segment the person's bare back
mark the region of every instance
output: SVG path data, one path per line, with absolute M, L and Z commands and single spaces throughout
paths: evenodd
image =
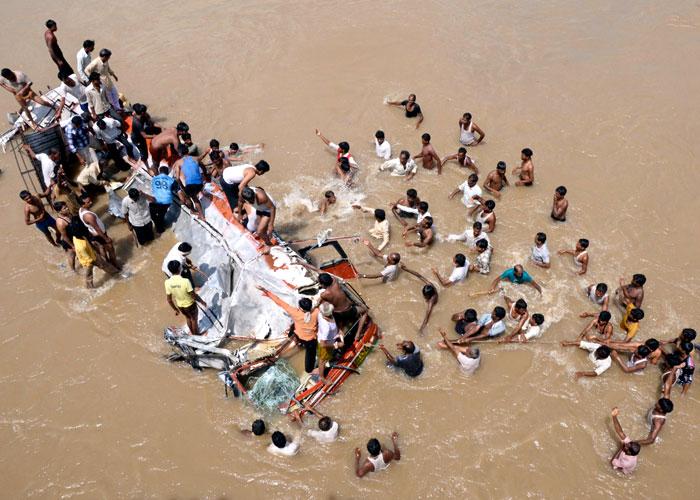
M 325 289 L 321 296 L 322 299 L 332 304 L 335 312 L 343 312 L 349 310 L 353 304 L 342 289 L 335 277 L 332 284 Z
M 431 170 L 435 168 L 436 164 L 435 160 L 435 156 L 437 156 L 435 150 L 431 144 L 426 144 L 428 145 L 423 145 L 421 153 L 422 157 L 422 166 L 427 169 Z

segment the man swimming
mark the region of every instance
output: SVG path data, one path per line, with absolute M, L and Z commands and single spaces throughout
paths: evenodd
M 499 161 L 496 168 L 489 173 L 486 178 L 483 185 L 485 190 L 497 199 L 500 199 L 502 189 L 506 186 L 510 185 L 506 175 L 506 163 L 502 161 Z
M 587 371 L 575 371 L 575 379 L 578 379 L 582 377 L 596 377 L 601 375 L 610 368 L 612 361 L 610 354 L 611 350 L 608 346 L 599 344 L 599 343 L 580 340 L 573 341 L 561 341 L 561 346 L 577 346 L 588 351 L 589 351 L 589 360 L 594 364 L 594 369 Z
M 324 194 L 322 199 L 319 204 L 319 210 L 322 216 L 328 211 L 330 207 L 336 204 L 337 200 L 336 196 L 334 192 L 328 189 Z
M 568 209 L 568 201 L 565 197 L 567 193 L 567 188 L 564 186 L 560 186 L 555 189 L 553 200 L 552 210 L 550 215 L 553 220 L 560 222 L 566 221 L 566 213 Z
M 524 148 L 521 152 L 521 165 L 514 169 L 513 174 L 518 176 L 520 178 L 515 183 L 516 186 L 532 186 L 534 182 L 534 165 L 532 161 L 533 151 L 528 148 Z
M 422 166 L 426 169 L 431 170 L 437 166 L 437 172 L 439 176 L 442 172 L 442 162 L 437 152 L 430 142 L 431 138 L 430 134 L 424 133 L 421 137 L 422 144 L 420 153 L 414 156 L 414 160 L 422 159 Z
M 379 251 L 383 250 L 389 243 L 390 237 L 390 227 L 389 222 L 386 218 L 386 214 L 384 210 L 379 208 L 375 209 L 356 204 L 352 204 L 352 209 L 360 210 L 364 213 L 373 213 L 375 220 L 374 226 L 368 231 L 373 238 L 380 240 L 378 248 Z

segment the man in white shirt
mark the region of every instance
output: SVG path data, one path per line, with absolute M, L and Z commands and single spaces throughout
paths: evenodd
M 436 267 L 432 267 L 432 271 L 443 287 L 450 287 L 457 283 L 464 281 L 467 277 L 470 264 L 465 255 L 458 253 L 453 257 L 454 268 L 448 279 L 441 276 Z
M 281 431 L 276 431 L 271 435 L 272 443 L 268 446 L 267 451 L 275 455 L 288 457 L 296 455 L 299 449 L 299 440 L 292 441 L 288 441 L 285 435 Z
M 168 268 L 168 263 L 174 260 L 180 262 L 181 266 L 181 270 L 180 275 L 191 281 L 194 287 L 192 275 L 192 270 L 196 269 L 189 257 L 193 247 L 187 242 L 180 243 L 176 243 L 169 251 L 162 263 L 161 270 L 170 278 L 172 275 Z
M 473 349 L 469 346 L 457 346 L 447 339 L 446 331 L 440 327 L 439 331 L 444 340 L 444 344 L 451 353 L 455 357 L 459 364 L 462 372 L 467 375 L 473 375 L 475 371 L 479 368 L 481 359 L 480 354 L 480 350 L 476 348 Z
M 351 186 L 353 178 L 359 167 L 357 163 L 350 152 L 350 146 L 348 142 L 342 141 L 337 144 L 328 139 L 316 128 L 316 134 L 336 155 L 337 160 L 335 168 L 336 172 L 347 186 Z
M 91 53 L 95 47 L 95 42 L 92 40 L 85 40 L 82 45 L 82 48 L 78 52 L 76 57 L 77 59 L 77 67 L 76 74 L 82 84 L 88 85 L 89 81 L 88 79 L 89 75 L 85 71 L 85 70 L 92 60 Z
M 539 313 L 535 313 L 530 317 L 528 322 L 523 325 L 522 329 L 516 329 L 505 338 L 498 341 L 498 343 L 505 343 L 524 342 L 541 337 L 543 330 L 544 316 Z
M 500 306 L 496 306 L 491 313 L 484 314 L 479 318 L 478 323 L 479 327 L 476 331 L 469 335 L 465 334 L 463 338 L 466 345 L 476 340 L 488 340 L 499 336 L 506 332 L 506 326 L 504 320 L 506 313 L 505 309 Z
M 62 82 L 58 90 L 64 97 L 68 94 L 72 95 L 77 100 L 80 107 L 83 112 L 87 112 L 88 110 L 87 98 L 85 90 L 85 86 L 82 85 L 75 74 L 68 75 L 59 73 L 59 78 Z
M 375 134 L 375 151 L 377 156 L 385 160 L 389 160 L 391 157 L 391 147 L 389 143 L 385 139 L 385 135 L 382 130 L 378 130 Z
M 482 190 L 478 183 L 478 176 L 475 174 L 471 174 L 467 179 L 467 180 L 460 185 L 449 195 L 449 199 L 454 198 L 457 194 L 461 192 L 463 193 L 462 202 L 467 208 L 472 209 L 480 204 L 473 198 L 482 195 Z
M 372 279 L 381 279 L 383 284 L 384 283 L 395 280 L 398 275 L 399 270 L 400 254 L 395 252 L 387 255 L 381 253 L 378 249 L 373 246 L 369 240 L 363 240 L 363 244 L 367 246 L 372 256 L 383 262 L 385 266 L 382 271 L 378 274 L 371 275 L 367 274 L 359 274 L 359 278 Z
M 463 241 L 468 248 L 472 249 L 476 249 L 477 242 L 484 239 L 490 246 L 490 240 L 488 234 L 483 231 L 482 223 L 478 222 L 474 222 L 471 228 L 466 228 L 463 234 L 449 234 L 447 238 L 447 242 L 458 241 Z
M 327 416 L 323 416 L 318 423 L 319 430 L 314 430 L 312 429 L 308 431 L 308 435 L 312 437 L 320 443 L 329 443 L 337 440 L 339 432 L 339 424 Z
M 429 205 L 426 201 L 421 201 L 417 204 L 417 208 L 413 208 L 405 205 L 400 204 L 396 204 L 395 208 L 399 210 L 401 213 L 405 214 L 416 215 L 416 225 L 418 225 L 427 217 L 432 217 L 429 211 Z M 408 226 L 408 223 L 399 218 L 399 222 L 404 226 Z
M 143 245 L 154 239 L 153 226 L 149 206 L 149 201 L 155 201 L 153 198 L 135 188 L 130 188 L 128 192 L 128 196 L 122 200 L 122 211 L 129 227 L 134 233 L 137 245 Z
M 403 176 L 407 182 L 412 179 L 416 174 L 417 170 L 417 165 L 414 160 L 410 158 L 410 154 L 407 150 L 402 150 L 398 158 L 388 160 L 379 167 L 379 172 L 389 170 L 392 176 Z
M 386 218 L 386 212 L 382 209 L 374 209 L 356 204 L 351 206 L 353 209 L 360 210 L 364 213 L 374 213 L 375 221 L 373 228 L 369 230 L 370 235 L 374 238 L 381 240 L 377 250 L 381 251 L 388 245 L 390 237 L 390 227 L 389 222 Z
M 56 148 L 51 148 L 48 152 L 48 154 L 42 153 L 35 154 L 28 144 L 23 144 L 22 146 L 27 155 L 33 160 L 39 161 L 41 166 L 42 178 L 45 188 L 49 188 L 54 183 L 56 176 L 56 167 L 57 163 L 60 159 L 60 153 Z
M 537 232 L 534 243 L 531 252 L 531 259 L 536 266 L 547 269 L 550 268 L 550 254 L 546 242 L 546 234 L 542 232 Z
M 611 352 L 610 348 L 608 346 L 593 342 L 582 340 L 576 340 L 572 341 L 562 341 L 561 346 L 577 346 L 588 351 L 589 351 L 589 358 L 595 369 L 588 371 L 579 371 L 575 372 L 575 379 L 579 379 L 581 377 L 597 377 L 609 369 L 612 363 Z

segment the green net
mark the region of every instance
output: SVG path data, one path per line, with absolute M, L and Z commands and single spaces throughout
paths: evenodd
M 248 393 L 249 399 L 256 407 L 270 412 L 277 411 L 279 405 L 288 402 L 295 392 L 300 382 L 294 370 L 285 359 L 280 359 L 261 376 L 258 378 L 253 387 Z

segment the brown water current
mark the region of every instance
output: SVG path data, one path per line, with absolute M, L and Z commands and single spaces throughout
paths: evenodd
M 700 11 L 697 2 L 601 1 L 459 2 L 282 1 L 40 2 L 3 1 L 3 28 L 0 32 L 1 66 L 26 71 L 39 90 L 56 84 L 56 70 L 43 44 L 43 23 L 49 16 L 59 23 L 58 39 L 70 64 L 85 37 L 110 50 L 120 90 L 133 102 L 144 102 L 163 123 L 189 122 L 195 142 L 205 147 L 212 136 L 223 142 L 266 143 L 264 157 L 273 168 L 260 182 L 282 205 L 278 230 L 289 239 L 314 237 L 319 230 L 332 227 L 334 236 L 367 232 L 373 221 L 350 210 L 350 201 L 381 208 L 413 186 L 430 205 L 441 238 L 467 225 L 463 204 L 446 197 L 467 175 L 453 163 L 440 176 L 422 169 L 411 183 L 378 172 L 372 137 L 381 128 L 394 149 L 418 153 L 421 132 L 429 132 L 441 156 L 458 150 L 458 118 L 468 110 L 487 135 L 485 143 L 469 150 L 484 176 L 500 159 L 515 167 L 523 146 L 535 150 L 536 182 L 533 188 L 507 188 L 498 204 L 491 277 L 470 276 L 466 283 L 440 292 L 440 302 L 423 338 L 417 332 L 423 312 L 419 281 L 404 274 L 394 284 L 358 283 L 390 345 L 405 337 L 418 342 L 427 368 L 418 380 L 408 380 L 387 369 L 381 352 L 370 355 L 361 372 L 319 408 L 341 422 L 341 440 L 323 447 L 305 436 L 299 456 L 287 460 L 268 456 L 264 443 L 240 435 L 257 413 L 240 401 L 227 399 L 215 374 L 168 363 L 161 328 L 176 321 L 164 298 L 160 263 L 175 239 L 169 233 L 147 248 L 133 249 L 123 224 L 105 216 L 133 278 L 112 282 L 96 271 L 97 291 L 86 291 L 36 229 L 24 227 L 18 192 L 22 185 L 10 155 L 0 156 L 0 206 L 5 216 L 0 246 L 4 285 L 0 290 L 0 443 L 0 489 L 7 498 L 221 497 L 400 498 L 608 497 L 665 498 L 693 496 L 700 404 L 696 386 L 683 398 L 674 390 L 675 407 L 657 445 L 643 448 L 638 469 L 630 479 L 611 471 L 609 460 L 617 447 L 608 411 L 619 405 L 624 429 L 635 438 L 646 434 L 645 414 L 658 396 L 659 369 L 627 376 L 616 365 L 598 379 L 575 381 L 572 373 L 589 367 L 584 351 L 559 348 L 558 341 L 575 337 L 585 324 L 577 314 L 590 308 L 583 286 L 644 272 L 648 278 L 640 338 L 673 338 L 684 326 L 700 327 L 698 258 L 699 170 Z M 541 298 L 531 289 L 507 287 L 510 296 L 525 296 L 532 312 L 543 312 L 549 325 L 543 337 L 529 346 L 482 345 L 482 368 L 470 378 L 461 375 L 452 356 L 435 348 L 438 326 L 450 327 L 449 315 L 470 305 L 482 313 L 501 303 L 498 296 L 469 299 L 467 294 L 485 289 L 496 273 L 520 261 L 545 288 Z M 386 444 L 396 429 L 403 457 L 386 472 L 359 480 L 354 477 L 352 450 L 374 435 Z M 578 278 L 570 259 L 554 256 L 550 271 L 526 265 L 534 234 L 546 231 L 552 254 L 584 236 L 591 241 L 589 274 Z M 405 264 L 428 275 L 433 265 L 446 272 L 461 244 L 440 241 L 427 251 L 403 248 L 399 225 L 392 219 L 392 250 L 399 251 Z M 316 126 L 334 141 L 347 140 L 361 168 L 359 185 L 348 193 L 332 175 L 334 158 L 313 133 Z M 404 97 L 414 91 L 426 117 L 421 128 L 382 101 Z M 566 184 L 571 207 L 567 223 L 554 226 L 549 217 L 553 189 Z M 306 212 L 303 200 L 318 200 L 325 189 L 335 189 L 340 202 L 324 217 Z M 380 267 L 359 244 L 345 246 L 361 272 L 377 272 Z M 295 428 L 281 417 L 269 419 L 269 425 L 294 435 Z M 0 97 L 1 112 L 15 111 L 15 101 L 4 91 Z

